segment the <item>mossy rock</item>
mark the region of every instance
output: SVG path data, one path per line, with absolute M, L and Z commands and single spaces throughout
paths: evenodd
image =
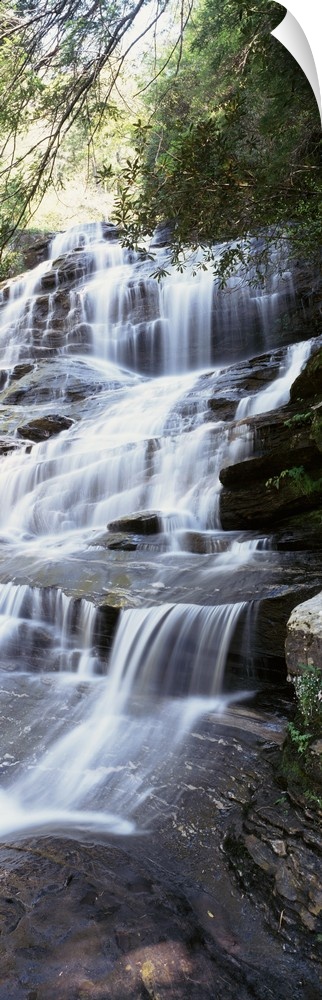
M 317 408 L 313 411 L 314 414 L 311 427 L 311 431 L 310 436 L 316 445 L 319 451 L 322 452 L 322 402 L 320 407 L 318 404 Z

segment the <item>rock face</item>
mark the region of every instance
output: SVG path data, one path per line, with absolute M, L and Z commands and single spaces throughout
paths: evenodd
M 312 598 L 298 605 L 294 608 L 287 624 L 287 633 L 285 647 L 286 661 L 288 672 L 291 676 L 301 674 L 303 666 L 313 665 L 322 671 L 322 592 Z
M 274 530 L 281 535 L 292 527 L 293 520 L 299 513 L 317 511 L 322 508 L 322 348 L 319 347 L 293 385 L 290 403 L 271 414 L 245 418 L 243 423 L 248 425 L 254 436 L 254 456 L 221 470 L 220 479 L 224 488 L 220 500 L 221 521 L 225 530 L 236 530 L 253 526 L 263 531 Z M 318 519 L 316 527 L 319 537 L 321 520 Z M 236 424 L 235 431 L 237 435 L 240 425 Z M 306 403 L 309 396 L 310 404 Z

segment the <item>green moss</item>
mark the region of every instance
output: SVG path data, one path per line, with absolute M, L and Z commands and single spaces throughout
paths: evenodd
M 285 426 L 291 429 L 301 426 L 312 423 L 313 415 L 311 409 L 310 411 L 298 413 L 294 414 L 291 418 L 285 421 Z
M 269 478 L 264 485 L 268 488 L 272 486 L 277 490 L 285 486 L 293 492 L 295 497 L 302 496 L 309 496 L 322 490 L 322 477 L 316 480 L 312 478 L 303 466 L 295 466 L 290 468 L 284 469 L 276 476 Z
M 312 423 L 310 436 L 316 445 L 319 451 L 322 452 L 322 407 L 315 410 L 313 419 Z
M 320 736 L 322 729 L 322 670 L 314 665 L 303 665 L 300 673 L 292 679 L 294 685 L 297 703 L 297 708 L 293 721 L 289 723 L 286 739 L 283 746 L 279 772 L 289 788 L 297 790 L 312 807 L 321 808 L 322 762 L 317 754 L 313 752 L 312 744 L 316 738 Z

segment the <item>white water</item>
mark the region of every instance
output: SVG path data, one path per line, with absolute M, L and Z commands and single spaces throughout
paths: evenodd
M 290 346 L 287 351 L 286 356 L 281 364 L 279 373 L 276 379 L 261 391 L 254 395 L 246 397 L 240 401 L 236 411 L 236 419 L 241 419 L 253 415 L 271 411 L 287 403 L 289 399 L 290 389 L 293 383 L 300 373 L 311 352 L 313 341 L 309 340 Z
M 221 373 L 214 367 L 213 330 L 222 322 L 224 338 L 233 336 L 237 305 L 260 316 L 260 342 L 265 341 L 286 287 L 255 295 L 231 282 L 227 297 L 214 291 L 211 273 L 200 271 L 195 279 L 173 272 L 159 285 L 149 277 L 149 263 L 131 259 L 116 242 L 103 242 L 101 228 L 85 228 L 54 240 L 51 260 L 86 244 L 85 273 L 62 301 L 59 279 L 54 276 L 52 291 L 41 283 L 52 267 L 49 261 L 20 281 L 2 311 L 1 339 L 4 369 L 9 372 L 20 359 L 36 358 L 36 368 L 23 384 L 31 394 L 31 409 L 3 396 L 3 418 L 17 427 L 32 417 L 70 409 L 73 425 L 50 440 L 17 451 L 1 460 L 0 495 L 3 582 L 0 592 L 0 644 L 5 725 L 3 733 L 0 837 L 23 836 L 33 831 L 132 832 L 139 805 L 149 818 L 149 797 L 154 768 L 171 753 L 195 718 L 205 711 L 221 711 L 239 693 L 225 694 L 225 671 L 236 626 L 245 609 L 240 600 L 210 605 L 203 599 L 204 587 L 220 600 L 222 581 L 237 576 L 266 544 L 260 539 L 221 533 L 219 469 L 250 454 L 252 446 L 252 431 L 212 419 L 207 399 Z M 146 605 L 122 613 L 110 659 L 97 643 L 97 613 L 90 599 L 93 591 L 108 594 L 111 582 L 131 595 L 131 558 L 102 552 L 98 545 L 109 521 L 141 511 L 157 510 L 163 529 L 158 539 L 141 540 L 141 575 L 133 590 L 134 598 Z M 311 348 L 305 343 L 287 351 L 279 379 L 248 401 L 240 400 L 236 418 L 280 406 Z M 65 312 L 60 321 L 59 361 L 69 360 L 63 379 L 57 370 L 54 398 L 43 402 L 33 389 L 51 340 L 52 323 L 63 302 Z M 73 370 L 87 375 L 89 387 L 82 401 L 68 404 Z M 195 532 L 203 537 L 205 559 L 185 554 Z M 87 355 L 68 354 L 81 328 L 87 335 Z M 58 352 L 51 347 L 45 386 Z M 154 544 L 158 562 L 148 560 Z M 48 309 L 39 319 L 45 294 Z M 84 599 L 75 602 L 73 595 L 84 591 Z M 207 369 L 212 379 L 207 393 Z

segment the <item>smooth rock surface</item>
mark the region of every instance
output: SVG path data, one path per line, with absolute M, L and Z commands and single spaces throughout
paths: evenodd
M 285 644 L 285 651 L 287 668 L 290 675 L 301 674 L 303 666 L 313 665 L 322 670 L 322 592 L 295 607 L 287 623 L 287 632 Z

